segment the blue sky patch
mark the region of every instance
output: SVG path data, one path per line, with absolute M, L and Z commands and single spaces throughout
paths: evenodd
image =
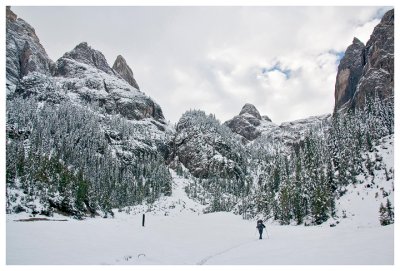
M 340 52 L 333 50 L 331 50 L 327 53 L 332 54 L 336 56 L 336 65 L 339 65 L 340 62 L 343 57 L 344 57 L 345 53 L 344 51 L 338 51 Z
M 288 80 L 291 76 L 292 71 L 290 69 L 286 69 L 282 68 L 280 63 L 278 62 L 270 68 L 264 67 L 261 70 L 262 74 L 265 74 L 272 71 L 278 71 L 284 74 Z

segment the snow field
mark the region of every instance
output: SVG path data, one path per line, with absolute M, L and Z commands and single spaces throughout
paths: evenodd
M 328 223 L 314 227 L 267 225 L 263 240 L 259 240 L 255 221 L 244 220 L 239 216 L 225 212 L 202 214 L 202 206 L 187 197 L 183 189 L 188 181 L 177 176 L 172 172 L 174 180 L 172 197 L 163 197 L 151 206 L 143 205 L 130 208 L 130 213 L 116 210 L 114 219 L 90 218 L 84 220 L 19 222 L 15 220 L 28 218 L 28 214 L 14 214 L 6 216 L 6 265 L 13 265 L 138 265 L 312 265 L 320 264 L 371 265 L 394 264 L 394 225 L 381 227 L 375 223 L 359 225 L 360 220 L 344 219 L 335 227 L 331 228 Z M 146 225 L 142 228 L 142 215 L 146 212 Z M 357 212 L 359 216 L 366 220 L 364 212 Z M 50 219 L 66 219 L 61 215 Z
M 141 227 L 141 215 L 130 216 L 125 214 L 117 214 L 114 219 L 89 219 L 82 221 L 69 220 L 65 222 L 59 221 L 18 222 L 8 219 L 7 224 L 7 264 L 49 264 L 60 265 L 69 264 L 80 265 L 93 264 L 97 265 L 108 264 L 114 265 L 135 264 L 167 265 L 182 264 L 192 265 L 201 264 L 244 264 L 248 265 L 271 264 L 381 264 L 393 264 L 394 229 L 393 225 L 384 227 L 364 228 L 334 227 L 275 226 L 267 225 L 268 237 L 264 231 L 264 239 L 259 241 L 254 222 L 242 220 L 241 217 L 228 213 L 213 213 L 205 215 L 188 214 L 174 217 L 166 217 L 155 215 L 146 215 L 146 227 Z

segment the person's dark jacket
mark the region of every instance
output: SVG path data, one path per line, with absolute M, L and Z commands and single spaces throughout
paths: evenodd
M 258 223 L 257 224 L 256 229 L 257 227 L 259 231 L 260 231 L 264 230 L 262 229 L 266 227 L 265 226 L 262 222 Z

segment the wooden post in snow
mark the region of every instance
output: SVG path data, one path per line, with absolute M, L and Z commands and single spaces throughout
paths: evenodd
M 142 227 L 146 226 L 145 225 L 145 214 L 143 214 L 142 219 Z

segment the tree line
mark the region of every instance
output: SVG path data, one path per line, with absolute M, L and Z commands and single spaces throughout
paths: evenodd
M 7 101 L 7 139 L 6 172 L 8 212 L 27 210 L 47 214 L 57 211 L 78 217 L 86 215 L 94 215 L 99 212 L 106 216 L 112 213 L 111 209 L 146 202 L 152 202 L 162 195 L 170 195 L 172 179 L 162 154 L 157 149 L 157 144 L 163 144 L 164 137 L 149 134 L 156 134 L 157 130 L 152 131 L 144 124 L 122 119 L 117 116 L 102 115 L 97 112 L 78 105 L 67 102 L 60 104 L 40 102 L 33 97 L 25 98 L 17 97 Z M 22 189 L 22 194 L 14 191 Z

